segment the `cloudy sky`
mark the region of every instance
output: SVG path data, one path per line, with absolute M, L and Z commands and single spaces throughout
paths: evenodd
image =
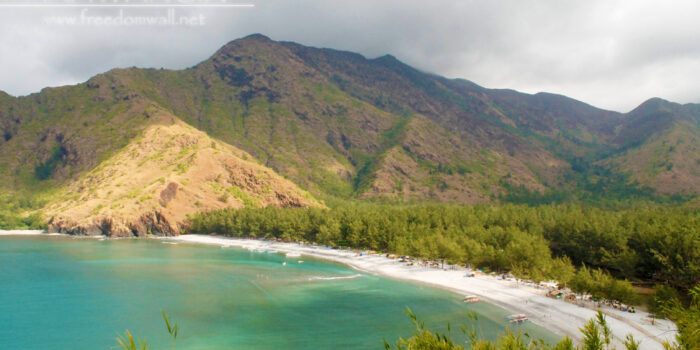
M 101 18 L 128 18 L 165 15 L 169 8 L 95 7 L 0 7 L 0 89 L 14 95 L 27 95 L 44 87 L 78 83 L 114 67 L 144 67 L 185 68 L 205 59 L 226 42 L 253 33 L 262 33 L 276 40 L 295 41 L 306 45 L 355 51 L 371 58 L 388 53 L 417 68 L 453 78 L 466 78 L 488 88 L 509 88 L 532 93 L 545 91 L 563 94 L 603 108 L 626 112 L 650 97 L 660 97 L 681 103 L 700 102 L 700 2 L 683 0 L 665 1 L 630 0 L 542 1 L 505 0 L 419 1 L 383 1 L 379 0 L 340 2 L 323 0 L 271 1 L 237 1 L 255 6 L 250 8 L 174 8 L 175 17 L 193 16 L 199 19 L 186 25 L 108 25 L 92 23 Z M 215 0 L 170 0 L 179 4 Z M 91 0 L 53 0 L 87 3 Z M 98 3 L 128 0 L 93 0 Z M 148 0 L 130 0 L 131 4 Z

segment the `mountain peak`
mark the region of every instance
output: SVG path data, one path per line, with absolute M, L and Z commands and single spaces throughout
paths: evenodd
M 652 97 L 645 101 L 643 104 L 658 104 L 656 105 L 663 104 L 671 104 L 673 103 L 669 101 L 659 97 Z
M 373 61 L 382 65 L 389 67 L 403 65 L 403 63 L 394 56 L 390 54 L 387 54 L 376 58 L 371 61 Z
M 390 54 L 386 54 L 384 55 L 379 57 L 374 60 L 381 61 L 398 61 L 398 59 L 394 56 Z
M 673 103 L 661 98 L 657 97 L 653 97 L 645 101 L 632 111 L 630 113 L 646 112 L 650 111 L 654 111 L 654 112 L 675 107 L 677 104 Z
M 253 40 L 263 42 L 273 41 L 273 40 L 266 36 L 262 34 L 258 33 L 254 33 L 237 40 Z
M 269 44 L 277 42 L 264 35 L 259 33 L 255 33 L 244 37 L 233 40 L 229 42 L 221 48 L 223 49 L 234 46 L 241 46 L 253 44 Z
M 262 34 L 256 33 L 230 41 L 223 46 L 212 56 L 213 58 L 230 56 L 237 52 L 253 50 L 254 51 L 262 47 L 274 45 L 279 43 Z

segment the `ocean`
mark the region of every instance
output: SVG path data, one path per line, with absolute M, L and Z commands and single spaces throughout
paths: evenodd
M 147 340 L 153 349 L 172 349 L 172 344 L 161 314 L 164 310 L 179 327 L 176 349 L 383 349 L 383 339 L 393 344 L 397 338 L 410 336 L 414 328 L 405 310 L 409 308 L 431 329 L 448 332 L 460 343 L 466 339 L 460 328 L 466 327 L 477 330 L 480 336 L 493 340 L 508 327 L 551 343 L 560 340 L 558 336 L 534 324 L 513 327 L 506 322 L 507 311 L 487 303 L 464 304 L 461 296 L 447 291 L 359 272 L 340 264 L 307 257 L 287 258 L 284 254 L 251 252 L 243 249 L 200 245 L 170 244 L 160 240 L 112 240 L 80 239 L 65 236 L 39 237 L 0 237 L 0 349 L 118 349 L 116 338 L 127 329 L 138 338 Z

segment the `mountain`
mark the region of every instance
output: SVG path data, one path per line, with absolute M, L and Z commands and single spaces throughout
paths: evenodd
M 78 85 L 47 89 L 22 98 L 0 93 L 0 185 L 2 192 L 34 198 L 28 209 L 38 209 L 57 229 L 101 233 L 111 219 L 119 234 L 141 234 L 145 231 L 175 233 L 188 212 L 239 205 L 320 206 L 327 200 L 441 201 L 468 204 L 516 201 L 586 200 L 590 201 L 627 200 L 661 201 L 695 196 L 700 192 L 699 131 L 700 105 L 680 105 L 654 98 L 627 114 L 603 110 L 561 95 L 542 93 L 532 95 L 510 90 L 484 88 L 464 79 L 448 79 L 414 69 L 390 55 L 372 59 L 348 52 L 275 41 L 257 33 L 228 43 L 211 57 L 193 67 L 178 71 L 159 69 L 114 69 Z M 167 140 L 181 134 L 198 141 L 196 161 L 185 172 L 174 165 L 183 160 L 172 153 L 193 152 L 190 146 L 174 146 Z M 264 185 L 249 186 L 233 174 L 233 167 L 265 175 Z M 159 204 L 159 196 L 172 182 L 178 187 L 171 211 Z M 220 201 L 223 191 L 218 186 L 232 186 L 239 199 Z M 218 173 L 230 180 L 204 186 Z M 166 216 L 167 226 L 147 218 Z
M 682 105 L 655 98 L 647 101 L 629 113 L 616 136 L 615 142 L 620 146 L 619 153 L 604 162 L 612 165 L 618 171 L 631 174 L 631 178 L 637 182 L 651 187 L 660 193 L 671 194 L 700 194 L 700 105 L 694 104 Z

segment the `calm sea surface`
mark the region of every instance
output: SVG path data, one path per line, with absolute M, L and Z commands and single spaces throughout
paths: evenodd
M 470 325 L 477 328 L 482 336 L 492 339 L 506 328 L 506 310 L 484 303 L 464 305 L 459 295 L 436 289 L 360 273 L 342 265 L 306 257 L 303 264 L 296 263 L 299 258 L 287 258 L 282 254 L 253 253 L 242 249 L 180 244 L 174 245 L 152 240 L 102 241 L 64 237 L 0 237 L 0 349 L 117 349 L 116 337 L 128 329 L 139 338 L 146 338 L 154 350 L 172 348 L 160 312 L 164 309 L 181 328 L 176 349 L 381 349 L 384 337 L 392 344 L 399 336 L 410 336 L 413 326 L 404 311 L 409 306 L 428 326 L 445 331 L 448 322 L 456 339 L 463 339 L 459 325 Z M 559 338 L 534 324 L 522 325 L 522 331 L 552 343 Z M 478 321 L 471 321 L 468 312 L 477 313 Z

